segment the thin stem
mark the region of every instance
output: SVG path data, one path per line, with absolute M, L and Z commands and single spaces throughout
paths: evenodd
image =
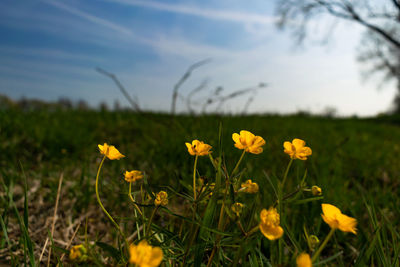
M 247 235 L 247 234 L 242 225 L 240 221 L 240 219 L 238 219 L 237 224 L 239 228 L 246 237 Z
M 136 205 L 135 200 L 131 193 L 132 182 L 130 182 L 129 187 L 129 196 L 131 200 L 134 204 L 136 209 L 134 209 L 135 219 L 136 219 L 135 223 L 138 234 L 139 241 L 141 238 L 140 233 L 140 229 L 139 224 L 137 219 L 138 215 L 137 214 L 137 209 L 140 213 L 141 216 L 142 214 L 142 213 L 138 206 Z
M 196 171 L 197 167 L 198 155 L 196 155 L 195 158 L 193 173 L 193 191 L 194 201 L 196 201 Z
M 141 200 L 142 202 L 140 203 L 144 203 L 145 202 L 144 199 L 143 182 L 140 187 L 141 195 Z M 144 225 L 145 219 L 145 214 L 143 210 L 142 217 L 142 221 Z M 146 227 L 143 227 L 142 232 L 143 230 L 143 235 L 146 236 Z
M 316 253 L 313 256 L 311 260 L 313 261 L 311 262 L 313 262 L 317 259 L 319 255 L 322 251 L 326 245 L 333 235 L 335 231 L 335 228 L 331 228 L 330 232 L 329 233 L 321 245 L 318 249 Z
M 249 236 L 253 234 L 259 230 L 259 225 L 258 225 L 254 227 L 250 230 L 250 231 L 246 233 L 246 236 Z
M 244 156 L 246 152 L 244 149 L 243 152 L 237 163 L 230 176 L 231 177 L 235 174 Z
M 147 236 L 149 237 L 151 232 L 150 229 L 152 221 L 159 207 L 157 204 L 155 208 L 154 208 L 150 218 L 146 229 L 147 229 Z
M 300 190 L 301 188 L 299 187 L 297 188 L 296 189 L 296 190 L 282 197 L 281 202 L 282 202 L 297 194 Z M 273 206 L 276 207 L 279 202 L 279 200 L 276 200 Z
M 135 209 L 135 211 L 137 210 L 140 214 L 141 216 L 142 214 L 142 213 L 140 209 L 136 203 L 136 202 L 134 198 L 131 193 L 132 192 L 131 190 L 132 186 L 132 182 L 130 182 L 129 185 L 129 192 L 128 194 L 130 198 L 134 205 Z
M 283 191 L 284 185 L 286 181 L 288 174 L 288 173 L 293 162 L 293 159 L 291 158 L 290 162 L 289 162 L 285 171 L 283 179 L 281 183 L 279 184 L 278 185 L 278 213 L 280 214 L 281 222 L 284 223 L 283 206 Z M 281 263 L 283 258 L 283 241 L 284 240 L 280 239 L 278 241 L 278 263 Z
M 119 226 L 112 217 L 107 211 L 103 205 L 100 199 L 98 187 L 99 181 L 100 172 L 103 164 L 106 158 L 106 155 L 105 155 L 102 160 L 99 166 L 96 178 L 95 189 L 96 193 L 96 197 L 98 202 L 100 206 L 103 211 L 114 225 L 118 230 L 123 238 L 124 238 L 126 245 L 128 245 L 126 238 L 124 234 Z M 125 248 L 128 249 L 128 246 Z
M 229 182 L 230 181 L 226 180 L 226 188 L 224 194 L 224 198 L 222 203 L 219 217 L 218 228 L 216 228 L 220 231 L 223 231 L 223 225 L 224 213 L 225 203 L 229 186 Z M 217 234 L 216 236 L 216 240 L 211 254 L 208 262 L 207 266 L 211 266 L 213 259 L 213 258 L 215 254 L 218 250 L 219 245 L 221 238 L 221 236 Z
M 214 168 L 217 169 L 217 165 L 214 160 L 214 159 L 211 154 L 212 153 L 208 154 L 210 160 Z
M 293 162 L 293 158 L 292 157 L 285 171 L 284 177 L 281 184 L 281 188 L 283 189 L 284 185 L 288 175 L 289 170 Z

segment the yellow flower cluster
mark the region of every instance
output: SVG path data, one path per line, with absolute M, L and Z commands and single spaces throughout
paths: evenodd
M 249 179 L 244 183 L 241 184 L 241 189 L 238 190 L 241 191 L 248 193 L 257 193 L 259 191 L 259 187 L 257 183 L 251 181 L 253 180 Z
M 280 216 L 277 211 L 274 207 L 270 207 L 269 210 L 263 209 L 260 214 L 260 216 L 261 222 L 260 220 L 259 228 L 263 235 L 270 240 L 274 240 L 278 239 L 283 235 L 284 231 L 282 227 L 280 225 Z
M 129 182 L 134 182 L 143 178 L 143 173 L 141 171 L 135 170 L 131 170 L 133 171 L 126 171 L 124 175 L 126 181 Z
M 259 154 L 263 152 L 262 146 L 266 143 L 262 137 L 245 130 L 241 130 L 240 133 L 233 133 L 232 138 L 236 148 L 243 150 L 242 155 L 233 170 L 231 176 L 226 171 L 228 184 L 225 189 L 219 189 L 217 193 L 224 192 L 228 192 L 229 185 L 233 189 L 232 193 L 243 192 L 253 194 L 259 192 L 259 185 L 250 179 L 242 183 L 240 189 L 238 185 L 241 178 L 241 174 L 234 176 L 246 152 L 254 154 Z M 322 204 L 322 212 L 321 217 L 332 229 L 323 243 L 310 259 L 309 254 L 303 252 L 298 255 L 296 259 L 296 263 L 298 267 L 312 267 L 312 263 L 317 259 L 325 245 L 336 229 L 346 232 L 357 234 L 357 220 L 341 213 L 340 209 L 330 204 Z M 245 236 L 252 233 L 260 231 L 268 240 L 276 240 L 282 237 L 284 233 L 284 229 L 280 226 L 280 215 L 275 207 L 264 209 L 260 212 L 260 222 L 247 233 L 241 225 L 240 216 L 245 206 L 232 198 L 231 206 L 231 210 L 236 216 L 237 222 Z M 158 247 L 153 247 L 148 244 L 146 240 L 141 240 L 138 245 L 131 244 L 129 247 L 129 263 L 134 264 L 140 267 L 151 267 L 160 265 L 163 258 L 163 251 Z M 216 166 L 216 162 L 221 164 L 221 161 L 214 160 L 210 154 L 212 146 L 196 139 L 190 143 L 186 142 L 185 144 L 189 154 L 195 156 L 193 175 L 193 189 L 194 203 L 196 203 L 196 196 L 198 191 L 199 196 L 199 200 L 207 200 L 203 193 L 206 188 L 213 190 L 215 184 L 206 182 L 201 178 L 199 178 L 202 188 L 196 191 L 196 177 L 198 176 L 197 167 L 198 156 L 204 156 L 209 155 L 213 165 Z M 286 141 L 283 143 L 284 153 L 288 154 L 291 159 L 279 188 L 282 190 L 284 184 L 292 162 L 296 159 L 305 160 L 312 155 L 311 147 L 307 147 L 305 141 L 295 138 L 292 142 Z M 101 166 L 106 156 L 111 160 L 120 159 L 124 157 L 114 146 L 104 143 L 104 145 L 98 145 L 100 152 L 104 157 Z M 148 229 L 151 234 L 151 222 L 159 207 L 168 205 L 168 193 L 164 191 L 160 191 L 155 196 L 154 202 L 155 208 L 148 224 Z M 71 260 L 81 260 L 86 253 L 86 249 L 82 244 L 71 248 L 69 256 Z M 143 172 L 136 170 L 125 171 L 124 176 L 125 180 L 130 183 L 143 179 Z M 306 191 L 310 191 L 314 196 L 318 196 L 322 194 L 322 189 L 315 185 L 308 189 L 300 188 Z M 319 242 L 318 238 L 310 235 L 316 240 L 307 239 L 310 248 L 313 252 Z M 96 180 L 96 192 L 99 203 L 105 212 L 120 231 L 122 233 L 118 225 L 105 210 L 98 197 L 97 184 L 100 168 Z M 226 208 L 225 199 L 222 205 L 225 209 L 220 214 L 226 211 L 230 217 L 234 217 Z M 129 195 L 136 206 L 134 198 L 131 194 L 131 188 L 132 184 L 130 184 Z M 281 198 L 278 197 L 279 211 L 282 211 Z M 136 208 L 141 211 L 139 207 Z
M 156 199 L 154 200 L 154 204 L 157 206 L 166 206 L 168 203 L 168 196 L 167 192 L 163 191 L 161 191 L 156 194 Z
M 70 251 L 69 256 L 70 260 L 77 261 L 84 261 L 86 258 L 87 257 L 86 254 L 87 251 L 83 244 L 79 244 L 81 245 L 76 245 L 71 248 Z
M 160 265 L 163 258 L 163 251 L 158 247 L 152 247 L 152 246 L 148 244 L 146 240 L 142 240 L 138 245 L 131 244 L 129 248 L 129 255 L 130 253 L 129 263 L 134 264 L 135 264 L 140 267 L 155 267 Z
M 243 209 L 243 206 L 245 206 L 241 203 L 237 202 L 235 203 L 231 206 L 231 210 L 235 213 L 237 217 L 239 217 Z

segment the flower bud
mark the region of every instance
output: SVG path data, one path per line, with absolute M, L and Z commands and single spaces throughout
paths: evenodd
M 322 195 L 322 189 L 319 187 L 315 185 L 313 187 L 312 185 L 311 191 L 314 196 L 318 196 Z

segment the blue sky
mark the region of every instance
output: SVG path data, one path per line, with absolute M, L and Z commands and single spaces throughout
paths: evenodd
M 250 107 L 249 112 L 278 112 L 283 113 L 307 110 L 317 113 L 328 107 L 336 107 L 340 115 L 371 115 L 388 110 L 395 93 L 395 88 L 390 84 L 382 90 L 377 90 L 375 81 L 363 82 L 360 73 L 361 66 L 354 60 L 362 29 L 353 24 L 339 23 L 333 33 L 327 46 L 319 46 L 309 40 L 303 48 L 298 48 L 287 32 L 279 32 L 275 27 L 274 0 L 234 1 L 219 0 L 191 1 L 100 0 L 40 1 L 36 0 L 24 1 L 3 0 L 0 5 L 0 92 L 13 98 L 30 97 L 56 101 L 59 97 L 68 97 L 74 100 L 84 99 L 94 106 L 105 100 L 111 107 L 116 99 L 123 105 L 128 104 L 111 80 L 95 71 L 95 67 L 100 67 L 117 75 L 130 93 L 136 96 L 144 109 L 169 111 L 171 103 L 172 88 L 190 65 L 205 58 L 212 58 L 209 63 L 197 69 L 180 89 L 183 97 L 205 80 L 207 84 L 206 88 L 194 97 L 194 102 L 204 101 L 209 93 L 219 86 L 223 86 L 225 94 L 263 82 L 270 85 L 256 94 Z M 229 101 L 222 109 L 228 112 L 241 112 L 249 96 Z M 330 22 L 324 18 L 314 23 L 311 33 L 313 41 L 320 35 L 319 27 Z M 185 102 L 178 100 L 178 111 L 186 111 Z M 215 106 L 210 106 L 209 111 L 215 110 Z

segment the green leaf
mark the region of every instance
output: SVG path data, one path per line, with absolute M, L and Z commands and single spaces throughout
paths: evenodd
M 121 259 L 120 252 L 119 250 L 108 244 L 103 242 L 98 241 L 94 244 L 97 246 L 107 253 L 118 262 L 120 262 Z

